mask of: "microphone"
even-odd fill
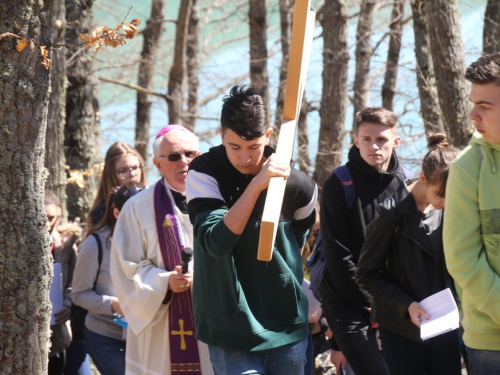
[[[189,247],[184,247],[181,253],[182,265],[182,272],[183,274],[187,273],[188,269],[188,265],[191,260],[193,256],[193,249]]]

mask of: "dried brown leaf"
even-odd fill
[[[135,19],[130,23],[123,21],[123,30],[125,34],[125,38],[129,39],[133,39],[138,33],[138,25],[140,24],[140,20]],[[133,21],[139,21],[138,23]]]
[[[41,46],[40,48],[43,60],[41,64],[45,66],[47,70],[50,66],[50,61],[52,61],[47,58],[48,54],[48,51],[46,46]]]
[[[25,38],[23,38],[19,40],[18,41],[15,48],[16,48],[17,52],[22,52],[25,48],[27,44],[27,38],[23,37]]]

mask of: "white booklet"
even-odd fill
[[[420,302],[420,305],[427,311],[430,316],[430,320],[423,320],[420,327],[422,340],[426,340],[431,338],[453,330],[459,328],[459,312],[454,298],[449,287],[433,295],[426,298]]]
[[[52,304],[52,309],[50,325],[55,325],[55,313],[62,309],[63,305],[63,294],[61,272],[61,263],[54,263],[53,266],[54,275],[50,289],[49,294],[50,301]]]
[[[304,278],[302,284],[302,288],[305,293],[308,300],[309,308],[308,314],[309,318],[315,313],[317,309],[321,308],[321,303],[315,298],[310,287],[310,283],[308,280]]]

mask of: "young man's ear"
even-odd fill
[[[355,146],[359,149],[359,139],[356,133],[355,135],[353,135],[354,142]]]
[[[224,139],[224,133],[221,127],[217,130],[219,130],[219,133],[221,137],[221,141],[225,140]]]
[[[396,136],[394,140],[394,144],[393,149],[394,150],[400,145],[401,141],[401,137],[397,135]]]
[[[266,138],[266,145],[268,145],[270,140],[270,137],[273,131],[272,127],[269,127],[266,132],[265,134]]]

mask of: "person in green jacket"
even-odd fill
[[[464,149],[451,166],[446,193],[447,201],[445,213],[443,239],[447,267],[456,284],[462,307],[462,325],[464,329],[463,339],[465,344],[469,361],[469,371],[474,374],[500,374],[500,52],[483,56],[469,66],[466,72],[466,79],[472,83],[470,96],[473,106],[469,116],[474,122],[476,130],[468,146]]]

